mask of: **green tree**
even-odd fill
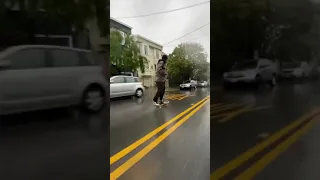
[[[202,45],[197,43],[185,43],[178,45],[174,50],[169,56],[167,67],[168,68],[169,80],[170,84],[174,86],[179,84],[180,83],[184,80],[186,80],[190,78],[198,80],[208,79],[208,74],[209,64],[206,60],[207,58],[207,54],[206,54]]]
[[[125,41],[124,45],[121,45],[122,40],[123,38],[120,32],[116,31],[111,31],[110,36],[110,58],[111,64],[113,64],[111,71],[112,74],[118,74],[122,71],[130,72],[134,72],[138,70],[139,68],[142,73],[146,72],[145,71],[145,66],[147,62],[146,58],[140,54],[140,52],[139,48],[132,35],[126,35],[125,37]]]
[[[3,25],[0,31],[9,34],[14,30],[13,33],[18,34],[24,34],[30,38],[30,42],[34,40],[35,27],[39,21],[45,21],[52,22],[55,26],[59,26],[59,22],[65,22],[69,27],[74,29],[76,34],[82,32],[85,28],[86,24],[89,20],[96,19],[98,25],[100,29],[101,36],[107,35],[109,31],[109,20],[106,15],[108,12],[108,4],[106,0],[28,0],[30,1],[22,0],[9,0],[0,2],[0,16],[1,20],[7,20],[3,21],[10,26]],[[15,21],[13,20],[8,20],[8,17],[6,17],[8,11],[14,7],[19,7],[19,12],[25,21],[23,22],[7,22],[10,21]],[[48,30],[53,27],[41,27]],[[19,31],[14,29],[22,29]]]
[[[290,59],[294,51],[296,57],[303,58],[307,58],[310,51],[310,39],[316,39],[310,35],[310,29],[312,25],[314,13],[314,5],[307,0],[226,0],[222,1],[218,0],[213,0],[214,5],[211,11],[213,14],[211,24],[212,31],[211,35],[212,37],[211,46],[213,50],[211,64],[211,73],[220,76],[222,72],[228,70],[235,61],[240,61],[244,59],[253,58],[254,51],[258,50],[260,57],[265,57],[273,59]],[[308,44],[303,40],[306,33],[309,34]]]

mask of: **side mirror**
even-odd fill
[[[10,67],[10,61],[8,60],[0,60],[0,69],[4,69]]]

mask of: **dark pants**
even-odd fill
[[[158,100],[159,98],[161,102],[163,99],[163,97],[165,93],[165,82],[156,82],[157,88],[157,92],[153,99],[154,102],[158,102]]]

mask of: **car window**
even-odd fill
[[[126,83],[133,83],[134,82],[134,78],[132,77],[125,77]]]
[[[99,59],[100,58],[96,53],[92,52],[79,52],[80,56],[79,66],[90,66],[100,64],[103,62],[99,62],[103,60]]]
[[[57,49],[53,49],[52,51],[51,49],[53,59],[52,64],[53,67],[67,67],[78,66],[80,61],[79,56],[79,55],[76,51],[64,50]]]
[[[113,83],[124,83],[125,81],[124,77],[116,77],[112,79]]]
[[[47,67],[47,65],[45,49],[26,49],[14,53],[8,56],[8,60],[10,60],[10,67],[13,69],[27,69],[40,68]]]
[[[134,78],[134,82],[140,82],[139,78]]]
[[[287,62],[282,64],[284,65],[281,67],[286,68],[296,68],[300,67],[301,64],[297,62]]]
[[[240,70],[253,69],[257,67],[257,63],[259,63],[255,60],[250,60],[252,61],[248,61],[237,63],[233,66],[232,70]]]

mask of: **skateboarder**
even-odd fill
[[[165,92],[165,85],[167,78],[168,74],[166,68],[166,63],[168,58],[167,55],[163,55],[162,57],[163,58],[158,61],[156,69],[156,81],[155,81],[157,86],[157,90],[156,94],[153,99],[154,105],[158,106],[161,105],[169,103],[167,102],[169,101],[164,101],[163,99]],[[157,101],[160,100],[159,102]]]

